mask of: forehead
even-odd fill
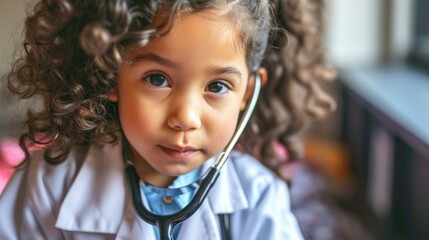
[[[235,26],[226,19],[220,12],[212,11],[205,11],[196,13],[183,14],[176,19],[172,27],[168,33],[157,39],[153,39],[145,46],[135,51],[128,52],[125,56],[125,61],[132,61],[142,55],[156,53],[176,64],[185,67],[193,66],[194,67],[209,65],[217,65],[221,64],[230,65],[239,68],[247,74],[246,55],[244,49],[240,43],[240,38]]]
[[[230,47],[236,48],[237,52],[241,51],[245,52],[243,41],[240,36],[240,33],[237,26],[230,21],[224,11],[212,9],[193,13],[194,12],[188,12],[180,13],[174,19],[172,24],[167,24],[167,26],[171,26],[171,29],[167,30],[167,33],[159,38],[152,39],[148,45],[156,45],[162,43],[169,42],[171,39],[182,40],[186,38],[191,39],[191,42],[199,42],[202,36],[212,37],[214,39],[224,40],[228,39]],[[165,9],[161,9],[156,15],[152,23],[144,29],[154,28],[156,29],[162,25],[167,17],[168,13]],[[132,54],[133,51],[125,51],[126,56]],[[163,33],[167,27],[165,27],[159,31]]]

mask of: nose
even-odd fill
[[[172,110],[170,115],[168,116],[167,123],[170,128],[180,131],[188,131],[197,129],[201,127],[201,120],[197,102],[196,100],[188,97],[189,98],[181,98],[180,100],[176,100],[174,105],[172,103]]]

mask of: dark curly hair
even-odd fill
[[[24,55],[15,62],[8,76],[8,88],[22,98],[41,96],[43,101],[42,109],[29,112],[25,125],[29,128],[20,138],[20,143],[29,160],[29,147],[34,144],[43,146],[46,161],[53,164],[63,162],[74,145],[116,143],[120,127],[115,104],[108,100],[108,95],[116,86],[116,78],[124,51],[144,46],[152,39],[161,37],[168,32],[178,14],[195,12],[218,8],[226,9],[226,16],[237,28],[246,51],[246,60],[250,70],[255,71],[260,67],[266,67],[269,76],[267,84],[263,90],[250,124],[240,141],[240,145],[276,172],[284,160],[275,152],[275,144],[282,144],[293,160],[299,157],[299,142],[293,139],[304,127],[308,116],[321,115],[333,108],[334,102],[319,87],[319,81],[331,78],[331,71],[325,66],[321,44],[321,0],[209,0],[151,0],[145,1],[125,0],[42,0],[34,6],[34,12],[26,19],[25,26]],[[149,27],[160,9],[166,10],[164,21],[154,27]]]

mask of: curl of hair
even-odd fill
[[[20,142],[26,154],[26,161],[29,157],[28,149],[35,145],[45,149],[44,153],[46,161],[53,164],[62,162],[67,156],[72,146],[91,142],[98,144],[115,142],[117,137],[115,133],[119,128],[114,104],[108,101],[108,93],[116,86],[114,69],[118,63],[100,54],[107,52],[111,53],[117,51],[111,47],[113,40],[125,34],[131,17],[124,0],[113,3],[109,1],[79,1],[73,4],[66,0],[42,0],[35,5],[33,14],[28,17],[25,22],[25,38],[24,43],[25,55],[15,62],[8,76],[8,86],[11,91],[17,94],[22,98],[30,98],[34,96],[41,96],[43,100],[43,108],[36,112],[29,112],[27,120],[25,124],[29,130],[20,137]]]
[[[279,167],[285,161],[275,152],[275,144],[281,144],[288,150],[292,158],[297,158],[299,151],[296,137],[303,128],[308,117],[323,115],[334,107],[334,102],[319,86],[319,81],[331,78],[331,73],[324,63],[321,41],[321,0],[215,0],[211,1],[191,0],[174,1],[160,0],[141,1],[123,0],[91,0],[85,1],[63,0],[42,0],[35,6],[33,14],[27,18],[25,24],[25,55],[17,60],[8,76],[8,88],[22,98],[28,98],[38,95],[45,101],[40,111],[29,113],[26,123],[28,131],[21,136],[20,141],[29,160],[28,149],[35,144],[45,148],[45,161],[54,164],[63,162],[74,145],[116,143],[120,126],[115,104],[108,100],[108,94],[116,88],[116,75],[119,70],[124,52],[144,46],[152,39],[167,33],[172,26],[174,18],[183,12],[193,12],[222,7],[227,10],[225,16],[237,28],[245,50],[249,69],[254,72],[261,66],[268,70],[269,79],[261,95],[250,124],[240,141],[243,146],[270,168],[279,173]],[[167,10],[165,20],[156,26],[150,25],[161,8]],[[296,96],[296,85],[303,89],[302,97]]]
[[[302,158],[302,144],[300,140],[300,135],[312,118],[318,118],[324,116],[336,108],[335,102],[320,86],[320,82],[334,79],[336,73],[325,63],[322,42],[322,26],[323,0],[276,0],[271,12],[275,17],[276,21],[271,33],[271,37],[262,66],[268,70],[268,80],[266,85],[263,89],[254,113],[247,129],[242,138],[244,147],[255,156],[260,159],[262,163],[277,173],[280,177],[287,178],[287,176],[282,176],[282,166],[287,163]],[[279,143],[288,153],[287,158],[279,152]]]

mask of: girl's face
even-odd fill
[[[140,176],[152,184],[165,187],[176,177],[197,168],[207,160],[216,155],[224,148],[233,135],[248,84],[249,75],[244,50],[241,46],[239,37],[233,26],[216,12],[201,12],[182,16],[167,35],[152,41],[144,47],[127,55],[118,76],[118,90],[110,95],[110,100],[118,102],[119,116],[123,131],[131,147],[133,161]]]

